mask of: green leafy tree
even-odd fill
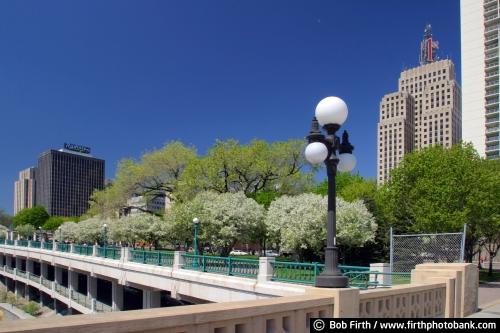
[[[68,217],[56,216],[52,216],[43,224],[42,228],[43,230],[52,231],[56,230],[57,228],[65,222],[71,221],[76,223],[79,221],[79,217]]]
[[[495,224],[500,208],[500,161],[487,161],[480,159],[471,144],[462,144],[446,149],[441,146],[436,146],[405,155],[401,165],[392,171],[390,180],[378,191],[377,206],[381,217],[394,227],[396,233],[414,232],[437,233],[444,232],[454,232],[462,230],[466,222],[468,226],[466,254],[467,260],[471,261],[475,253],[479,241],[482,237],[482,231]]]
[[[339,195],[345,187],[351,184],[356,183],[365,182],[364,178],[358,174],[352,174],[348,172],[338,172],[335,179],[336,185],[336,191]],[[325,196],[328,194],[328,180],[325,179],[321,182],[314,188],[312,192],[318,194]]]
[[[2,225],[8,228],[12,223],[13,217],[8,214],[2,209],[0,209],[0,225]]]
[[[30,224],[23,224],[16,227],[15,227],[14,231],[24,238],[28,238],[32,236],[35,231],[36,230],[34,226]]]
[[[13,223],[14,227],[26,224],[30,224],[36,228],[41,227],[50,217],[46,210],[43,206],[36,206],[32,208],[27,208],[23,209],[16,214],[13,219]]]
[[[304,141],[300,140],[292,140],[285,142],[268,143],[261,140],[255,140],[246,145],[241,145],[234,140],[219,141],[208,151],[207,155],[189,164],[182,175],[179,189],[182,198],[187,199],[193,198],[196,194],[205,191],[212,191],[217,193],[242,192],[249,196],[254,196],[260,192],[298,193],[309,187],[312,181],[312,174],[302,172],[305,161],[303,154]]]
[[[104,217],[116,217],[118,211],[125,208],[136,208],[145,212],[152,213],[139,206],[135,207],[130,206],[127,200],[133,196],[143,196],[148,200],[152,200],[158,197],[168,197],[173,201],[175,198],[174,193],[177,187],[178,180],[187,164],[197,157],[194,148],[188,147],[177,141],[174,141],[167,144],[161,149],[146,153],[142,157],[140,161],[136,161],[129,159],[120,161],[116,177],[112,184],[105,189],[100,191],[95,191],[91,197],[90,208],[87,214],[89,216],[100,215]]]

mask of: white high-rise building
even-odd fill
[[[30,167],[30,168],[23,170],[19,173],[19,180],[15,181],[14,188],[14,214],[17,214],[21,210],[25,208],[30,208],[34,207],[35,203],[36,184],[35,177],[36,168]]]
[[[499,17],[499,0],[460,0],[461,18],[462,91],[462,138],[464,142],[471,142],[482,157],[491,158],[499,158],[500,154],[499,143],[499,132],[500,128],[499,117],[499,47],[498,43],[500,18]]]

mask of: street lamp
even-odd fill
[[[315,286],[326,288],[345,288],[348,284],[348,278],[343,276],[338,266],[338,249],[336,245],[336,181],[335,179],[337,171],[351,171],[354,167],[356,163],[356,159],[352,153],[354,147],[349,143],[347,130],[342,133],[342,142],[336,133],[347,118],[348,112],[347,106],[343,100],[337,97],[327,97],[320,101],[317,106],[315,112],[315,117],[313,117],[311,130],[307,138],[309,143],[305,150],[305,157],[312,164],[317,164],[324,162],[326,166],[328,179],[328,204],[327,227],[327,245],[325,249],[325,268],[323,272],[316,277]],[[322,133],[318,126],[322,126],[326,133],[326,135]],[[337,151],[340,153],[337,157]]]
[[[198,230],[199,224],[200,222],[198,218],[194,218],[193,220],[194,228],[194,255],[198,255],[198,242],[197,244]]]
[[[107,224],[105,224],[107,223],[103,224],[102,233],[102,237],[103,245],[106,246],[107,244]]]
[[[58,227],[59,235],[59,242],[62,242],[62,238],[61,233],[62,233],[61,226]]]

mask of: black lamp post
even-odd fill
[[[328,179],[328,204],[327,227],[327,245],[325,249],[325,268],[323,272],[316,277],[315,286],[326,288],[344,288],[348,286],[348,278],[343,276],[338,266],[338,249],[336,243],[336,175],[337,171],[351,171],[356,164],[356,160],[352,153],[354,147],[349,143],[347,130],[343,132],[342,141],[336,134],[346,119],[348,113],[347,106],[343,100],[337,97],[327,97],[318,103],[316,109],[315,116],[312,121],[312,128],[307,138],[309,143],[305,151],[305,157],[312,164],[317,164],[324,162],[326,166]],[[322,133],[319,127],[321,124],[327,135]],[[339,154],[337,157],[337,150]]]
[[[103,224],[102,229],[102,234],[101,239],[102,237],[103,246],[106,247],[107,245],[107,224],[105,224],[107,223]]]

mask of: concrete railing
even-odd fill
[[[113,313],[102,315],[83,315],[62,318],[56,321],[50,318],[12,323],[7,323],[0,328],[0,332],[21,332],[42,333],[71,331],[73,333],[102,332],[126,333],[141,332],[145,333],[162,332],[238,332],[242,333],[261,332],[287,332],[302,333],[309,332],[309,319],[320,317],[347,318],[393,317],[410,318],[453,317],[455,289],[454,278],[446,278],[434,277],[443,280],[429,283],[406,285],[388,289],[376,289],[370,290],[309,288],[305,295],[259,300],[209,304]],[[458,272],[466,266],[442,269],[443,271]],[[424,267],[418,267],[417,270],[425,271]],[[415,273],[415,278],[420,274]]]

